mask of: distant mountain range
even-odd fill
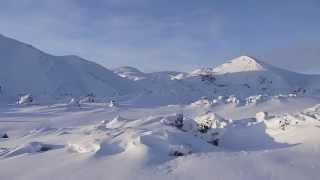
[[[0,35],[0,100],[9,102],[14,100],[20,95],[29,93],[39,100],[52,100],[84,96],[88,94],[93,94],[99,97],[104,97],[118,99],[127,103],[161,105],[159,104],[186,103],[196,100],[203,96],[215,97],[221,95],[235,95],[241,97],[246,97],[252,95],[263,94],[272,95],[293,93],[297,94],[320,95],[320,76],[300,74],[275,67],[248,56],[241,56],[219,66],[197,69],[189,73],[175,72],[166,72],[144,73],[133,67],[122,67],[111,70],[99,65],[76,56],[54,56],[43,52],[37,49],[32,46],[4,36]]]

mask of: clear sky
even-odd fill
[[[198,67],[218,65],[229,59],[242,55],[248,55],[256,57],[263,61],[296,71],[310,73],[320,73],[320,0],[315,0],[0,0],[0,33],[7,36],[29,43],[44,51],[56,55],[74,54],[99,63],[107,67],[114,67],[124,65],[134,66],[145,71],[170,70],[188,71]]]

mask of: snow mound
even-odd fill
[[[267,120],[268,121],[264,121],[270,129],[279,129],[285,131],[290,129],[294,129],[300,126],[307,125],[311,125],[319,123],[320,119],[320,107],[318,104],[317,106],[307,109],[301,112],[295,113],[285,114],[274,116],[269,116]]]
[[[82,140],[70,143],[68,143],[67,147],[68,151],[82,154],[83,153],[93,153],[97,152],[100,148],[101,147],[99,142],[97,140],[85,139],[87,140]]]
[[[47,144],[39,142],[31,142],[18,148],[6,154],[5,157],[6,158],[17,156],[25,154],[32,154],[49,151],[52,150],[61,148],[65,147],[63,145],[59,145]]]
[[[204,97],[203,97],[198,100],[190,104],[191,107],[209,107],[213,105],[213,102],[208,99],[210,98]]]

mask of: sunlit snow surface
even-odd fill
[[[107,103],[84,103],[79,106],[72,106],[68,103],[48,105],[0,105],[0,136],[4,133],[8,134],[10,138],[0,138],[0,180],[7,180],[75,179],[79,180],[94,179],[112,179],[116,180],[127,179],[208,179],[239,180],[260,179],[264,180],[275,179],[318,179],[320,175],[320,105],[320,99],[311,97],[294,97],[285,99],[271,98],[259,103],[238,105],[234,102],[230,103],[217,102],[209,105],[203,100],[187,105],[175,105],[155,107],[137,107],[120,103],[115,107],[109,107]],[[212,132],[219,132],[219,146],[211,144],[207,136],[199,133],[193,123],[213,119]],[[184,126],[179,129],[170,123],[182,112],[184,116]],[[256,113],[263,111],[269,114],[259,113],[256,120]]]

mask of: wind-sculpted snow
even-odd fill
[[[211,106],[187,106],[177,105],[148,108],[135,108],[126,106],[110,107],[105,103],[88,102],[80,103],[80,107],[61,104],[46,106],[37,105],[25,106],[1,107],[0,124],[0,134],[7,134],[9,138],[0,138],[0,175],[1,179],[44,179],[51,176],[55,179],[86,179],[90,178],[125,179],[137,178],[142,179],[193,179],[195,174],[202,179],[211,179],[213,174],[224,179],[233,179],[241,172],[239,179],[271,179],[266,174],[272,173],[282,179],[313,179],[319,175],[318,169],[320,165],[318,159],[320,154],[319,133],[320,122],[319,118],[320,110],[319,105],[297,113],[291,106],[298,106],[297,102],[306,107],[311,106],[316,102],[308,100],[309,104],[303,104],[301,99],[295,101],[295,97],[282,101],[263,101],[258,104],[236,106],[226,103],[221,103]],[[270,109],[255,114],[256,109],[261,111],[263,105],[268,105]],[[282,112],[275,113],[273,103],[277,103]],[[247,118],[239,118],[237,111],[247,114]],[[275,171],[280,167],[284,167],[283,171]],[[207,103],[208,99],[204,98],[200,100]],[[197,173],[200,168],[203,173]],[[295,173],[294,177],[289,173]],[[220,98],[225,100],[229,98]]]

